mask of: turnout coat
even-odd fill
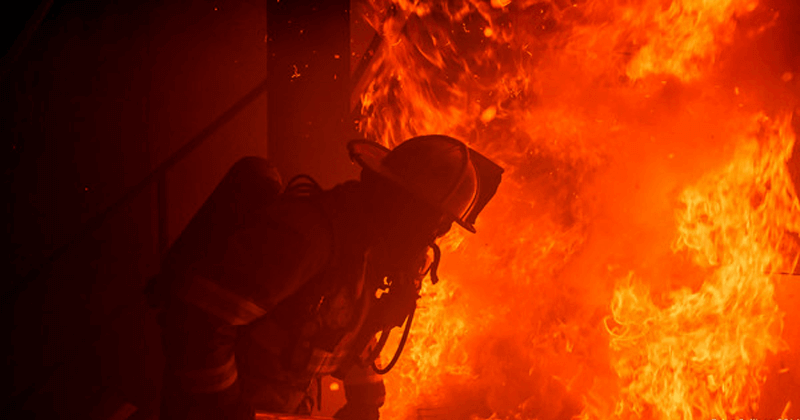
[[[365,218],[355,180],[328,190],[304,194],[276,194],[279,185],[269,185],[269,177],[261,177],[267,184],[244,187],[235,167],[201,209],[167,255],[155,296],[162,296],[160,318],[166,363],[161,415],[163,420],[188,419],[252,418],[253,409],[287,413],[308,413],[320,396],[319,379],[329,373],[343,380],[347,404],[335,416],[344,419],[376,419],[386,393],[381,378],[369,367],[376,330],[369,319],[376,290],[363,223]]]

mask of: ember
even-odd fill
[[[406,353],[387,379],[389,398],[382,414],[388,418],[409,418],[432,412],[449,419],[609,419],[698,419],[793,415],[800,400],[798,383],[772,397],[775,412],[759,410],[764,381],[778,373],[777,359],[795,360],[800,346],[783,336],[783,316],[790,309],[775,302],[781,273],[796,270],[800,248],[800,206],[788,166],[795,140],[791,121],[797,105],[796,68],[757,76],[779,99],[753,89],[759,82],[737,80],[751,46],[781,20],[776,11],[753,0],[529,1],[373,2],[364,15],[387,40],[375,57],[369,76],[371,82],[362,95],[362,133],[387,145],[425,132],[455,135],[506,166],[506,178],[473,239],[456,232],[446,239],[441,284],[426,287]]]

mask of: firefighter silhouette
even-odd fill
[[[456,139],[438,134],[411,138],[391,150],[369,141],[356,140],[347,144],[351,159],[362,167],[360,180],[349,181],[324,191],[311,178],[299,176],[283,188],[276,171],[266,160],[250,157],[240,160],[231,169],[167,253],[161,273],[150,285],[152,303],[159,306],[166,365],[160,419],[251,419],[255,410],[279,413],[309,414],[320,396],[320,377],[331,374],[343,381],[347,403],[334,416],[340,419],[377,419],[386,392],[380,375],[393,367],[408,336],[422,280],[429,272],[434,283],[440,254],[435,241],[449,230],[453,221],[473,233],[476,217],[496,192],[503,169]],[[405,324],[399,350],[384,366],[377,359],[391,329]]]

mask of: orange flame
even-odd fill
[[[507,168],[504,183],[481,217],[475,237],[454,231],[445,240],[440,285],[426,285],[407,348],[396,369],[387,378],[388,402],[381,412],[384,418],[500,419],[721,418],[754,413],[768,369],[767,354],[800,350],[781,341],[782,312],[774,300],[774,273],[791,270],[800,251],[800,207],[786,165],[795,140],[789,123],[798,95],[789,93],[785,104],[769,103],[769,113],[754,93],[733,83],[729,53],[740,39],[757,36],[740,30],[739,25],[759,9],[756,0],[702,0],[402,1],[374,0],[364,16],[386,38],[368,73],[370,82],[362,95],[362,133],[390,147],[416,134],[441,133],[459,137]]]
[[[611,306],[614,320],[618,326],[612,329],[611,347],[616,352],[612,364],[624,383],[616,415],[640,418],[650,409],[649,418],[675,419],[752,417],[758,402],[760,384],[764,381],[766,353],[781,350],[781,314],[773,298],[774,288],[769,276],[792,267],[778,248],[787,232],[800,232],[800,207],[784,163],[789,159],[794,141],[788,121],[772,122],[759,115],[755,124],[759,131],[738,141],[739,147],[732,161],[720,171],[705,175],[696,185],[686,188],[680,196],[684,207],[678,213],[678,239],[674,248],[679,252],[688,252],[701,270],[702,282],[697,290],[684,288],[653,299],[646,288],[633,283],[632,274],[616,288]]]

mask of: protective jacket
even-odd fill
[[[366,219],[357,182],[352,181],[329,190],[306,194],[283,194],[274,199],[233,209],[223,225],[206,222],[191,223],[166,259],[161,279],[166,297],[161,315],[166,366],[161,419],[249,418],[253,408],[270,412],[308,413],[316,396],[313,387],[323,375],[333,374],[343,380],[347,403],[336,417],[353,419],[376,419],[385,394],[382,380],[369,366],[370,338],[375,336],[375,323],[367,322],[376,291],[369,256],[368,239],[363,224]],[[203,238],[192,238],[192,231],[198,231]]]
[[[314,183],[290,187],[279,195],[280,184],[264,159],[245,158],[234,166],[173,245],[164,263],[160,290],[152,290],[153,296],[164,296],[161,317],[166,366],[161,420],[252,418],[252,408],[280,413],[309,413],[314,393],[310,386],[323,375],[333,374],[344,380],[347,403],[335,416],[342,419],[376,420],[386,392],[379,376],[370,368],[392,328],[407,323],[399,348],[406,342],[419,292],[426,251],[411,249],[435,237],[440,227],[427,226],[419,231],[432,237],[421,236],[393,248],[387,244],[412,232],[393,232],[390,238],[377,238],[373,215],[363,205],[368,202],[359,182],[353,181],[322,192]],[[473,233],[475,218],[496,192],[503,169],[462,142],[444,135],[413,137],[391,150],[371,142],[353,141],[347,145],[352,159],[364,168],[365,173],[384,180],[398,198],[406,196],[442,213]],[[430,279],[435,283],[439,249],[431,242],[434,253]],[[381,341],[374,343],[376,333],[381,332]],[[399,351],[385,369],[394,365]]]

